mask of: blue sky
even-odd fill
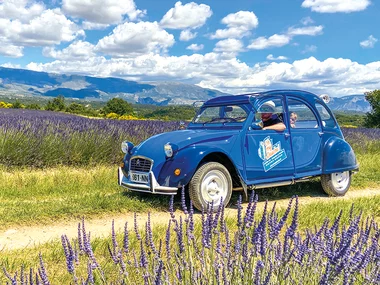
[[[145,81],[180,81],[235,94],[247,92],[283,88],[300,89],[337,96],[357,94],[380,88],[380,0],[374,0],[206,0],[202,1],[136,0],[73,0],[51,1],[0,0],[0,66],[70,74],[79,74],[101,77],[118,77],[130,80]]]

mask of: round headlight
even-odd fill
[[[171,145],[169,144],[165,144],[164,147],[165,155],[168,157],[172,157],[173,155],[173,150]]]
[[[126,153],[131,152],[131,151],[134,146],[131,142],[125,141],[124,140],[121,144],[121,149],[123,153]]]

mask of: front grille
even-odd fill
[[[152,163],[150,160],[142,158],[132,158],[130,162],[130,170],[134,171],[145,172],[150,172]]]

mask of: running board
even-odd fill
[[[296,183],[310,181],[310,180],[312,177],[310,175],[309,177],[299,178],[301,179],[294,180],[275,182],[253,185],[249,185],[245,186],[250,190],[253,190],[258,189],[275,187],[292,185]],[[244,187],[237,187],[232,189],[235,191],[239,191],[244,190]]]

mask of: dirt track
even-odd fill
[[[77,235],[77,227],[80,220],[75,220],[57,223],[51,225],[47,225],[24,227],[13,227],[0,232],[0,249],[17,249],[36,246],[36,245],[60,239],[61,235],[65,234],[70,238],[75,238]],[[134,213],[126,213],[124,214],[111,215],[100,218],[96,218],[85,221],[86,229],[91,232],[92,238],[97,237],[105,237],[110,236],[112,220],[114,220],[116,231],[122,231],[126,222],[128,222],[128,228],[132,230],[134,223]],[[380,195],[380,189],[369,189],[357,191],[349,191],[346,196],[337,198],[319,197],[300,197],[299,200],[300,205],[304,205],[309,203],[323,200],[342,199]],[[167,224],[170,217],[169,212],[156,212],[151,214],[151,223],[153,227],[159,224]],[[147,219],[147,214],[137,214],[138,226],[144,226]],[[286,207],[288,203],[289,199],[281,200],[268,202],[271,207],[276,201],[278,207]],[[236,210],[227,207],[225,216],[236,216]],[[175,213],[176,216],[183,214],[182,211],[177,210]],[[263,206],[264,202],[259,202],[259,207]],[[248,205],[245,202],[243,206]]]

